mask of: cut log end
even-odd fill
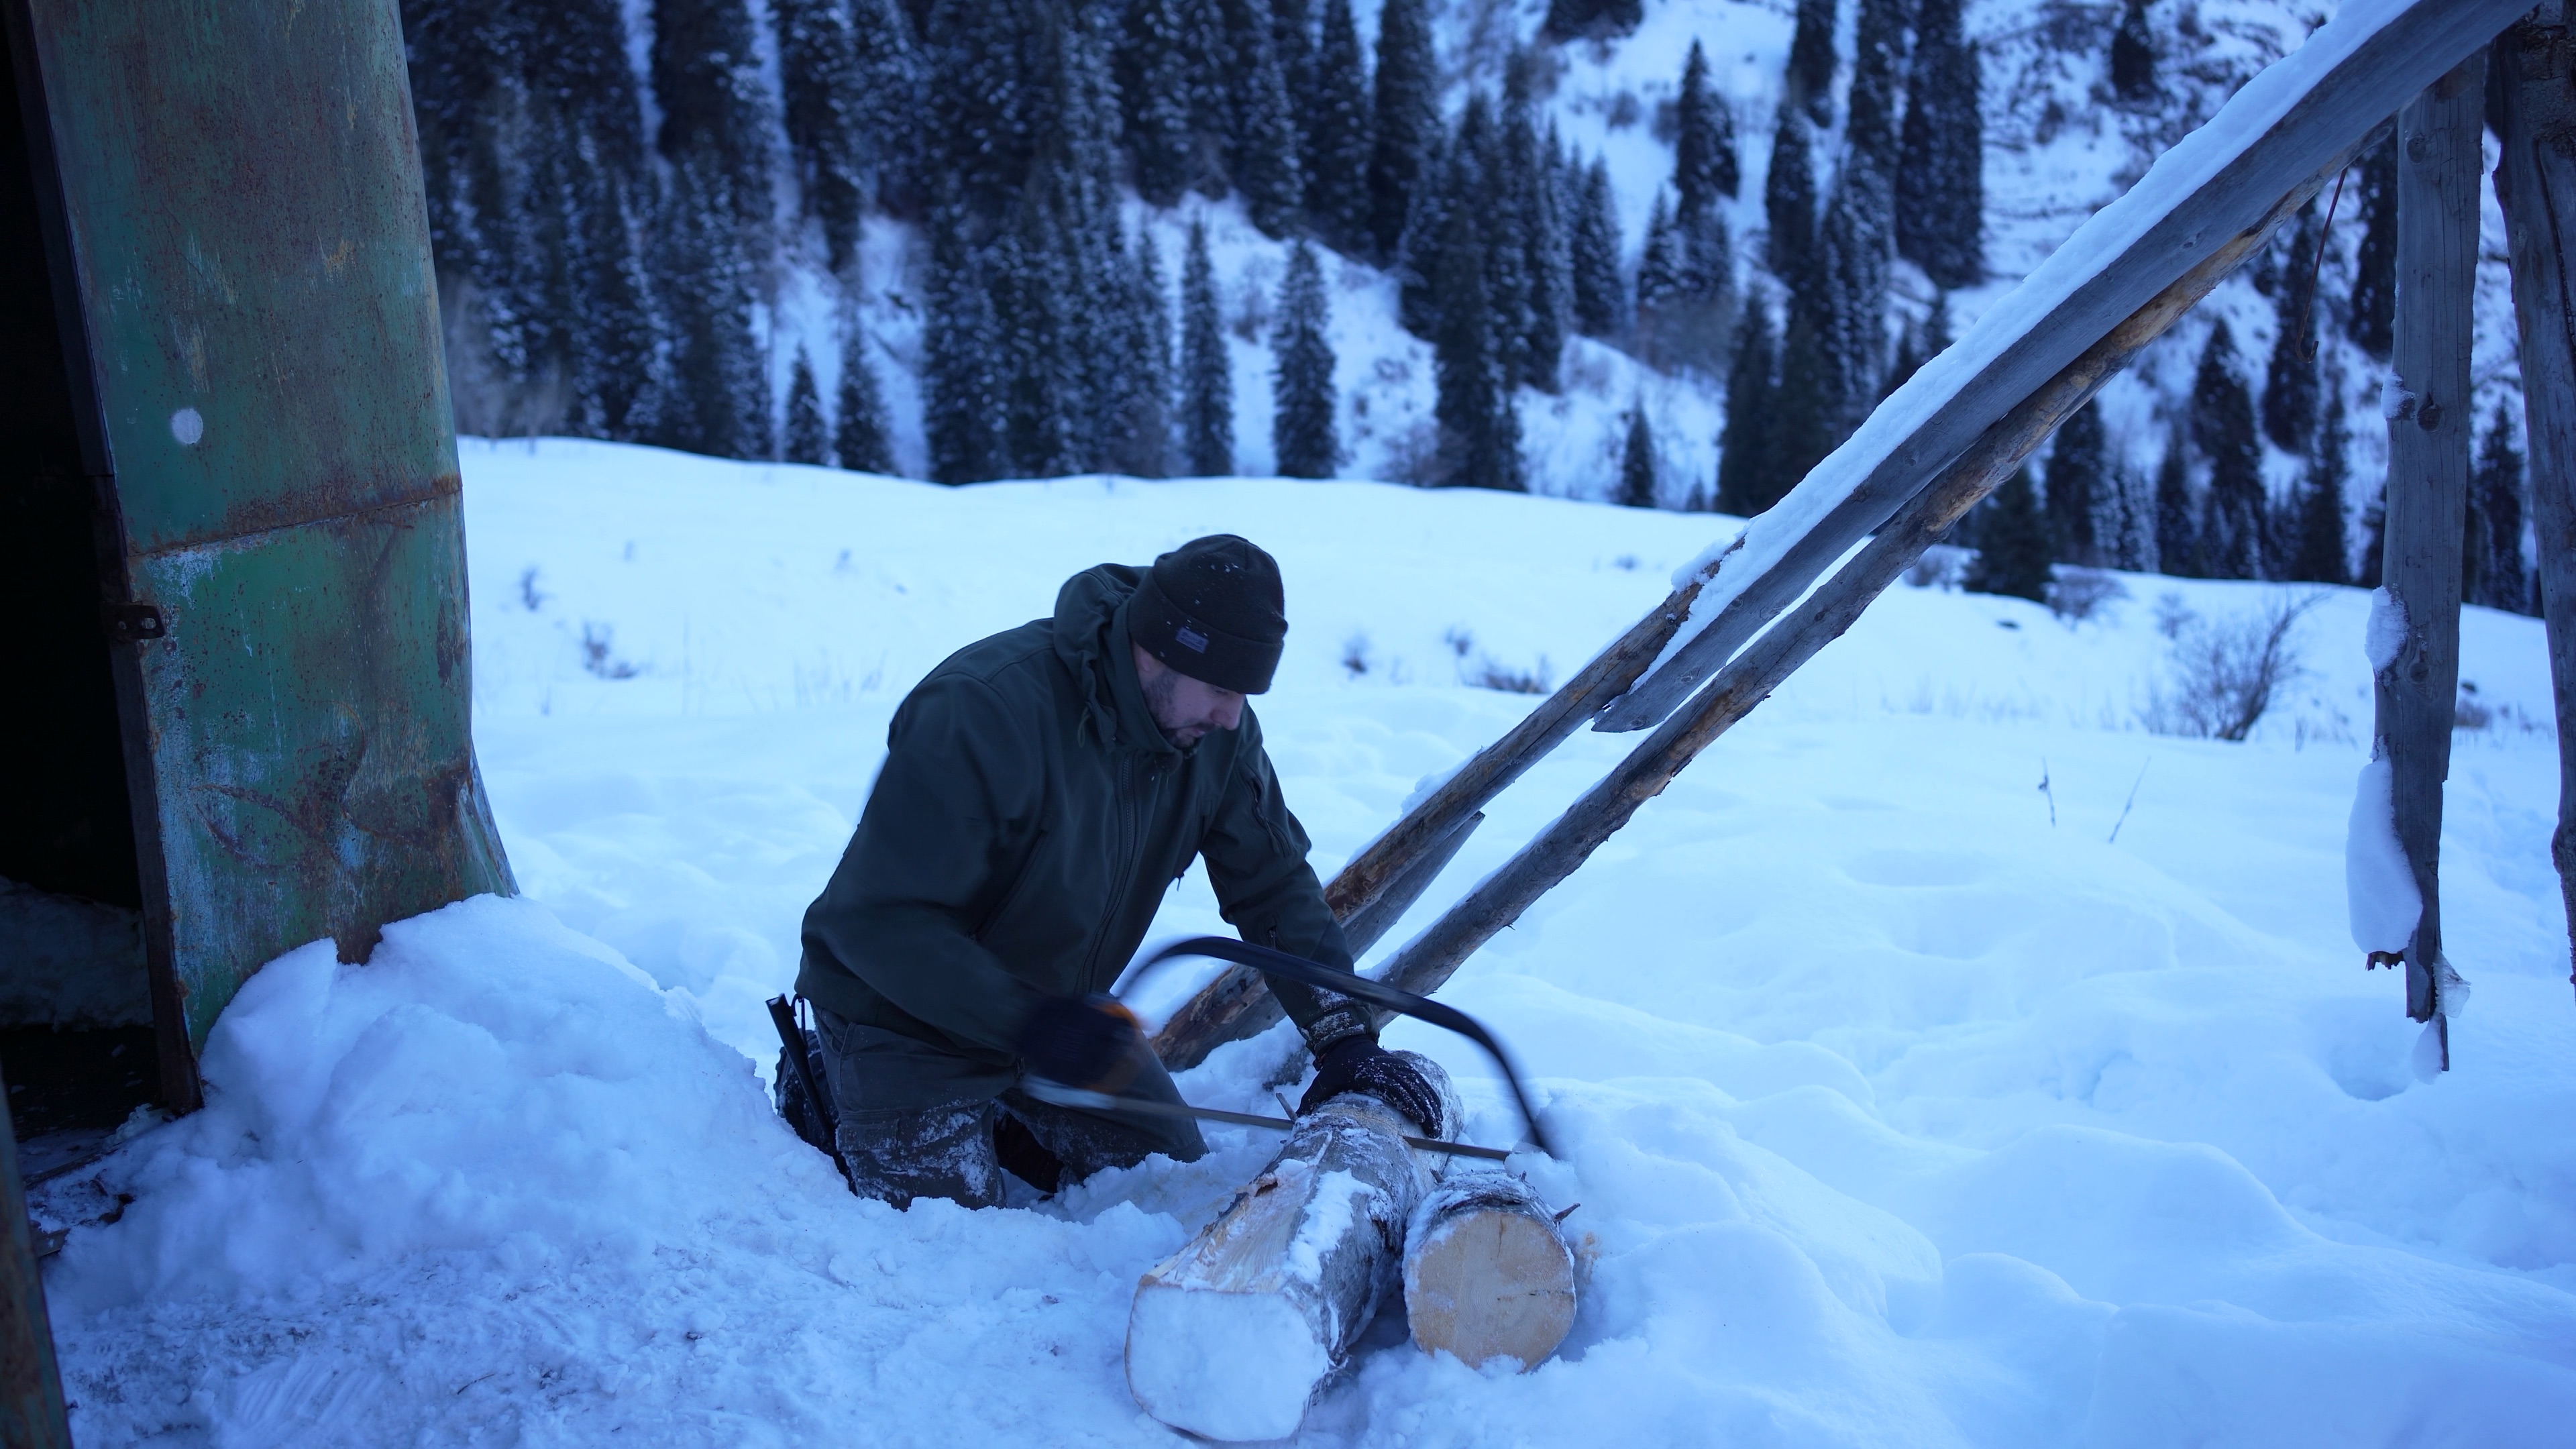
[[[1550,1357],[1572,1328],[1576,1309],[1575,1263],[1550,1211],[1525,1184],[1498,1171],[1457,1174],[1425,1198],[1409,1229],[1404,1274],[1406,1305],[1414,1342],[1426,1352],[1448,1352],[1472,1367],[1508,1358],[1524,1373]]]

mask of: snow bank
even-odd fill
[[[1515,1048],[1566,1161],[1517,1158],[1590,1265],[1579,1317],[1559,1357],[1527,1375],[1484,1375],[1413,1352],[1394,1322],[1304,1420],[1309,1444],[2556,1444],[2576,1403],[2576,1032],[2550,838],[2555,752],[2537,621],[2466,610],[2461,665],[2498,723],[2457,737],[2445,816],[2447,950],[2479,982],[2480,1011],[2450,1024],[2454,1071],[2427,1085],[2396,981],[2353,960],[2343,873],[2371,681],[2361,650],[2329,651],[2243,745],[2146,735],[2134,707],[2166,655],[2160,594],[2206,618],[2262,608],[2261,586],[2124,577],[2129,597],[2075,627],[2026,602],[1899,587],[1442,991]],[[1257,704],[1284,786],[1328,871],[1382,829],[1409,791],[1511,726],[1532,699],[1464,685],[1453,644],[1563,673],[1664,594],[1659,574],[1700,546],[1705,517],[1342,483],[1069,481],[960,489],[550,441],[464,449],[482,764],[528,901],[479,900],[396,926],[363,968],[308,949],[271,964],[218,1025],[206,1112],[137,1138],[111,1172],[136,1199],[116,1225],[77,1231],[47,1277],[81,1444],[1171,1443],[1130,1399],[1120,1353],[1134,1286],[1277,1151],[1276,1135],[1213,1127],[1207,1160],[1105,1174],[1043,1209],[861,1205],[767,1113],[757,1063],[774,1052],[758,1002],[793,976],[798,915],[839,857],[902,690],[958,643],[1043,612],[1066,573],[1231,528],[1279,553],[1293,620],[1277,688]],[[1510,790],[1391,941],[1428,922],[1624,753],[1625,740],[1582,735]],[[1519,1122],[1475,1048],[1402,1024],[1389,1043],[1433,1054],[1459,1079],[1469,1141],[1512,1142]],[[1180,1084],[1193,1102],[1271,1113],[1279,1033],[1223,1049]],[[1201,871],[1170,894],[1157,936],[1224,930]],[[2319,608],[2328,629],[2363,636],[2369,596],[2344,589]],[[585,669],[585,626],[637,671],[619,679]],[[1365,631],[1369,672],[1340,663]]]

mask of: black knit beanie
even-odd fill
[[[1196,539],[1160,556],[1144,574],[1129,604],[1129,632],[1134,642],[1158,660],[1188,677],[1244,694],[1261,694],[1270,687],[1287,628],[1280,571],[1271,554],[1233,534]]]

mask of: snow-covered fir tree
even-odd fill
[[[2014,471],[1976,511],[1975,546],[1978,552],[1961,585],[1965,590],[2043,600],[2051,578],[2051,546],[2048,525],[2028,466]]]
[[[2108,70],[2113,92],[2120,100],[2134,104],[2150,102],[2159,96],[2158,55],[2155,33],[2148,14],[2148,0],[2123,0],[2122,13],[2110,43]]]
[[[2312,206],[2303,212],[2289,243],[2289,273],[2275,286],[2275,341],[2266,370],[2261,409],[2262,429],[2275,446],[2295,456],[2308,452],[2317,421],[2319,374],[2312,330],[2313,297],[2306,265],[2320,244],[2319,221]]]
[[[2286,577],[2293,581],[2339,585],[2350,581],[2346,512],[2349,472],[2345,454],[2345,411],[2339,389],[2330,390],[2324,416],[2313,437],[2296,504],[2295,536]]]
[[[2102,526],[2105,511],[2117,505],[2111,495],[2107,441],[2099,409],[2089,402],[2069,417],[2056,434],[2046,466],[2044,506],[2055,560],[2083,566],[2099,566],[2106,562]]]
[[[1292,251],[1281,287],[1272,334],[1275,360],[1273,379],[1274,412],[1273,437],[1277,471],[1285,477],[1326,478],[1334,475],[1339,453],[1334,424],[1334,355],[1329,341],[1330,313],[1321,268],[1312,247],[1300,242]]]
[[[2182,577],[2206,576],[2190,481],[2189,442],[2179,419],[2171,429],[2157,468],[2152,492],[2154,565],[2159,572]]]
[[[1895,239],[1899,255],[1920,265],[1933,284],[1946,290],[1974,285],[1983,279],[1983,112],[1977,53],[1962,31],[1962,0],[1923,0],[1916,18],[1917,37],[1907,90],[1896,177]]]
[[[2386,362],[2392,350],[2396,281],[2397,164],[2394,138],[2385,140],[2364,155],[2356,175],[2361,236],[2356,251],[2347,320],[2348,335],[2373,359]]]
[[[1777,401],[1774,376],[1775,351],[1768,300],[1756,294],[1744,307],[1730,363],[1714,504],[1719,511],[1749,517],[1763,511],[1777,501],[1787,486],[1781,479],[1772,435]]]
[[[1658,506],[1659,491],[1656,449],[1642,394],[1631,403],[1623,445],[1619,487],[1615,498],[1621,505],[1637,508],[1652,508]]]
[[[893,473],[896,468],[892,443],[892,431],[887,420],[882,390],[869,354],[870,343],[865,327],[854,325],[844,330],[835,410],[833,448],[838,467],[857,471]]]
[[[832,462],[817,384],[809,355],[800,345],[795,355],[786,405],[786,419],[782,455],[784,461],[801,464],[822,465]]]
[[[1424,0],[1386,0],[1380,10],[1372,108],[1373,132],[1368,178],[1373,234],[1377,256],[1393,257],[1405,229],[1427,153],[1441,129],[1438,68]]]
[[[2463,600],[2515,613],[2535,612],[2523,554],[2525,466],[2513,410],[2499,400],[2482,438],[2469,485],[2464,543]]]
[[[1834,40],[1837,23],[1837,0],[1796,0],[1793,37],[1788,57],[1783,103],[1800,109],[1814,124],[1824,126],[1832,124],[1832,88],[1837,65]]]
[[[2240,372],[2231,330],[2222,317],[2213,325],[2196,373],[2191,402],[2191,441],[2209,470],[2198,540],[2200,560],[2207,576],[2239,579],[2260,578],[2266,557],[2265,527],[2268,511],[2251,396]]]
[[[1234,449],[1231,372],[1203,220],[1191,223],[1182,281],[1180,427],[1184,470],[1194,476],[1220,476],[1232,473]]]
[[[1355,257],[1374,253],[1369,170],[1374,131],[1366,62],[1348,0],[1324,0],[1319,36],[1311,68],[1314,80],[1307,96],[1304,166],[1307,186],[1305,205],[1309,221],[1328,244]]]
[[[1569,265],[1573,320],[1576,330],[1587,337],[1606,338],[1617,334],[1625,324],[1624,288],[1621,276],[1621,240],[1606,161],[1598,156],[1583,170],[1569,235]]]

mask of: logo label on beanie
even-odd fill
[[[1179,643],[1198,653],[1205,653],[1209,642],[1206,636],[1185,625],[1177,629],[1175,637]]]

